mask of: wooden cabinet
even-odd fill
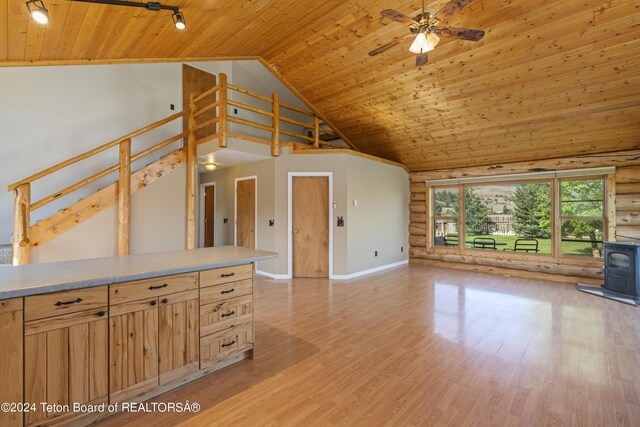
[[[208,369],[221,364],[232,357],[251,351],[251,356],[254,346],[253,291],[253,265],[243,265],[222,269],[204,271],[200,273],[200,369]]]
[[[23,302],[22,298],[0,301],[0,342],[2,346],[0,353],[0,373],[2,377],[0,384],[0,402],[4,402],[17,404],[23,402]],[[0,411],[0,426],[13,427],[23,426],[23,417],[21,412],[8,412]]]
[[[36,404],[36,410],[24,413],[25,425],[44,425],[61,422],[79,415],[70,411],[44,412],[39,403],[45,402],[51,405],[96,404],[106,402],[108,398],[108,345],[107,286],[74,292],[73,298],[69,300],[69,292],[63,292],[34,297],[25,297],[25,314],[29,312],[32,319],[24,324],[24,401]],[[91,301],[90,309],[81,311],[77,309],[85,301]],[[38,302],[39,310],[26,310],[34,301]],[[58,309],[70,300],[69,309],[63,312]]]
[[[199,312],[198,275],[190,273],[151,280],[114,285],[110,287],[111,302],[122,302],[111,306],[110,318],[111,328],[110,353],[110,390],[112,403],[124,401],[136,396],[147,393],[158,387],[179,379],[199,369]]]
[[[153,297],[137,301],[110,306],[110,331],[109,354],[110,365],[109,378],[110,403],[120,402],[154,389],[158,384],[158,341],[159,337],[158,320],[158,297]]]
[[[142,398],[146,399],[244,358],[252,356],[254,344],[254,272],[253,263],[193,273],[189,273],[119,284],[36,295],[0,301],[0,376],[0,402],[18,403],[27,402],[36,403],[36,410],[27,412],[0,412],[0,426],[87,424],[108,414],[81,414],[68,410],[46,412],[40,404],[68,406],[72,409],[74,404],[88,404],[115,403]]]
[[[198,317],[199,309],[198,290],[193,290],[165,296],[160,298],[159,319],[159,372],[161,385],[171,382],[199,369],[199,321]]]

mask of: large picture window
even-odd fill
[[[436,247],[456,248],[460,251],[494,251],[506,254],[537,255],[551,257],[578,257],[601,258],[606,224],[605,177],[573,178],[548,178],[506,182],[472,182],[449,187],[431,187],[431,215],[432,227],[431,244]]]
[[[465,186],[464,210],[465,226],[465,247],[477,249],[489,249],[513,252],[552,254],[552,211],[551,206],[552,194],[550,182],[536,182],[534,183],[500,184]]]

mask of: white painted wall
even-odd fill
[[[234,207],[233,203],[234,179],[243,176],[258,175],[258,249],[276,251],[280,257],[260,264],[257,269],[274,275],[283,276],[288,275],[288,216],[287,181],[289,172],[333,172],[333,201],[337,202],[335,209],[331,209],[334,238],[334,275],[347,276],[371,269],[408,260],[408,223],[409,185],[407,172],[401,168],[347,154],[290,155],[284,147],[281,157],[201,174],[200,183],[216,182],[216,216],[215,221],[216,245],[233,244],[233,229]],[[337,216],[342,216],[345,221],[345,227],[337,227]],[[268,227],[268,219],[275,219],[274,227]],[[230,219],[228,224],[223,223],[224,216]],[[353,200],[358,200],[358,206],[353,206]],[[377,249],[378,257],[373,254]]]
[[[151,64],[0,68],[0,244],[9,244],[12,231],[13,195],[5,190],[7,185],[174,113],[168,107],[173,103],[179,111],[181,104],[181,63]],[[32,189],[32,196],[35,201],[108,167],[118,163],[118,150],[114,149],[95,157],[91,162],[86,161],[36,182]],[[36,211],[31,215],[34,223],[117,179],[115,174]],[[179,120],[144,137],[134,139],[134,150],[138,151],[150,145],[180,132],[181,124]],[[144,164],[136,164],[133,168],[138,168]]]

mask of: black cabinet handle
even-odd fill
[[[234,345],[236,341],[234,339],[233,341],[227,344],[222,344],[221,347],[228,347]]]
[[[231,312],[225,314],[221,314],[221,317],[226,317],[231,316],[235,314],[235,311],[231,311]]]
[[[157,302],[156,300],[152,300],[150,304],[153,306],[154,306],[158,303]]]
[[[231,290],[228,290],[224,291],[226,290],[221,291],[221,294],[226,294],[234,292],[236,290],[233,288],[229,289]]]
[[[166,298],[165,297],[162,301],[163,304],[167,304],[168,303],[168,299]]]
[[[221,274],[221,277],[225,278],[227,277],[231,277],[235,276],[235,274],[233,271],[232,273],[226,274]]]
[[[165,283],[165,284],[158,286],[151,286],[147,289],[152,290],[162,289],[168,287],[168,284]]]
[[[106,314],[105,311],[100,311],[96,314],[100,317],[102,317]]]
[[[75,303],[79,303],[84,300],[81,298],[77,298],[77,299],[65,302],[59,301],[54,304],[55,306],[70,305]]]

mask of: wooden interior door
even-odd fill
[[[110,387],[110,403],[121,402],[151,390],[158,386],[158,297],[128,303],[118,304],[110,307],[110,341],[109,345],[110,361],[109,381]]]
[[[292,247],[293,277],[329,277],[329,177],[292,177]]]
[[[216,85],[216,76],[212,74],[191,66],[183,64],[182,70],[183,90],[183,110],[190,108],[190,94],[193,93],[199,95],[212,88]],[[215,133],[216,131],[215,124],[196,131],[196,138],[199,139]],[[216,113],[215,108],[197,117],[196,124],[203,123],[216,117]],[[188,129],[188,122],[189,116],[183,117],[183,130]],[[214,99],[207,99],[210,103]],[[211,94],[211,97],[216,96]],[[206,101],[200,101],[204,103]]]
[[[25,326],[24,351],[25,361],[25,402],[46,402],[50,404],[73,405],[73,403],[85,403],[98,404],[108,401],[108,322],[105,313],[106,307],[97,314],[95,310],[68,314],[27,322]],[[25,425],[40,424],[55,419],[60,423],[64,419],[71,418],[81,415],[76,413],[44,413],[39,406],[36,412],[25,412]]]
[[[215,186],[207,186],[204,193],[205,197],[204,210],[204,247],[212,247],[215,245],[214,240],[215,234],[214,230],[215,202]]]
[[[254,178],[237,181],[236,194],[236,245],[242,247],[255,249],[256,205],[256,179]]]
[[[159,320],[159,345],[158,349],[159,361],[159,381],[160,385],[168,383],[199,370],[199,302],[198,289],[160,297]]]

